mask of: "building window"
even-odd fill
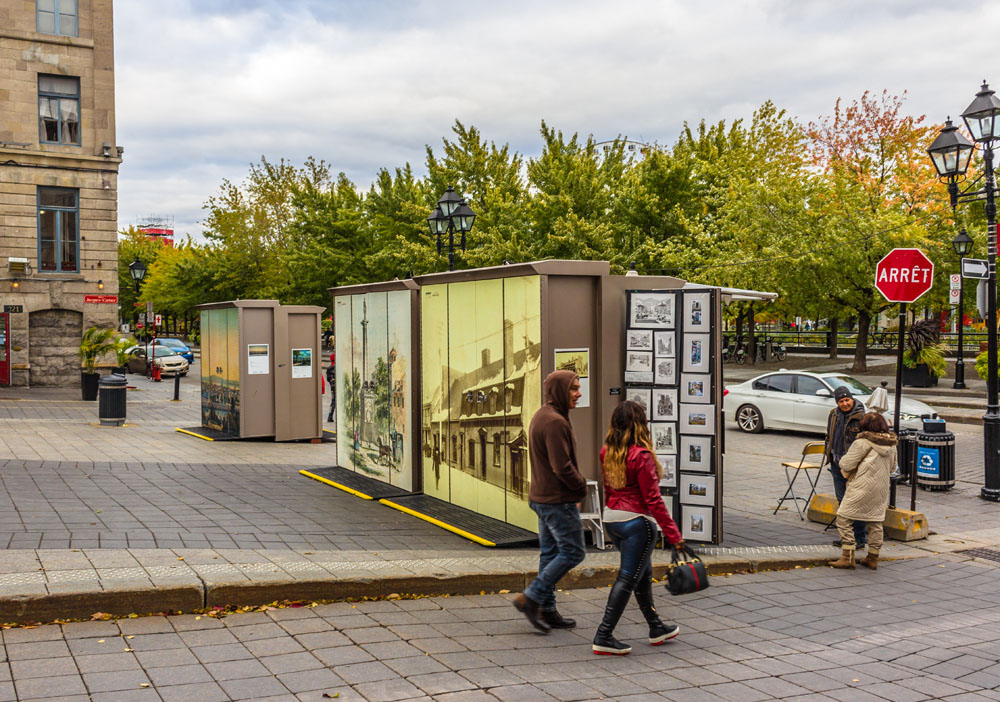
[[[38,79],[40,142],[80,145],[80,89],[79,78],[39,74]]]
[[[38,222],[38,270],[45,272],[79,272],[79,195],[77,189],[39,187],[37,196]]]
[[[78,37],[78,0],[37,0],[36,26],[39,33],[52,34]]]

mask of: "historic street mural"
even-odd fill
[[[411,401],[409,359],[411,318],[409,293],[405,290],[338,297],[335,302],[337,404],[338,464],[412,491],[413,487],[411,460],[409,454],[407,417]]]
[[[238,310],[234,308],[201,311],[202,358],[201,362],[202,426],[238,436],[240,432],[239,377],[239,343]]]
[[[538,522],[527,501],[530,472],[527,447],[527,424],[541,403],[541,289],[538,275],[426,286],[421,289],[422,434],[423,488],[428,494],[483,514],[535,531]]]

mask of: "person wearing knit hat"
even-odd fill
[[[854,397],[849,387],[840,384],[834,390],[836,405],[829,413],[826,437],[826,459],[834,484],[835,494],[839,503],[843,500],[846,492],[847,482],[840,469],[840,460],[846,454],[860,431],[860,422],[865,413],[865,409],[862,403]],[[862,521],[856,521],[853,526],[856,542],[860,548],[866,543],[866,524]],[[842,546],[842,540],[836,540],[834,546]]]

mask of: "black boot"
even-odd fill
[[[552,629],[541,617],[540,605],[528,597],[523,593],[519,593],[515,598],[513,602],[516,609],[525,615],[529,622],[537,629],[546,635]]]
[[[631,652],[631,647],[615,639],[612,634],[626,606],[631,595],[632,587],[628,581],[620,578],[613,584],[608,600],[604,616],[593,641],[593,650],[595,654],[606,655],[626,655]]]
[[[576,627],[577,622],[573,619],[565,618],[556,610],[545,610],[541,611],[541,619],[553,629],[571,629]]]
[[[641,579],[635,590],[635,599],[646,620],[649,627],[649,645],[658,646],[667,640],[675,638],[679,633],[679,627],[675,624],[662,622],[655,608],[653,601],[651,573],[646,573]]]

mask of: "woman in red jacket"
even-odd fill
[[[620,569],[610,594],[603,620],[594,639],[593,652],[606,655],[624,655],[631,652],[631,647],[616,640],[612,635],[632,592],[649,626],[649,643],[657,646],[679,634],[679,627],[674,624],[664,624],[660,619],[653,604],[651,555],[656,535],[654,523],[659,525],[668,541],[679,549],[685,545],[676,524],[666,509],[659,490],[662,468],[653,452],[644,410],[639,404],[627,401],[618,405],[612,414],[610,426],[600,455],[606,499],[603,521],[621,555]]]

